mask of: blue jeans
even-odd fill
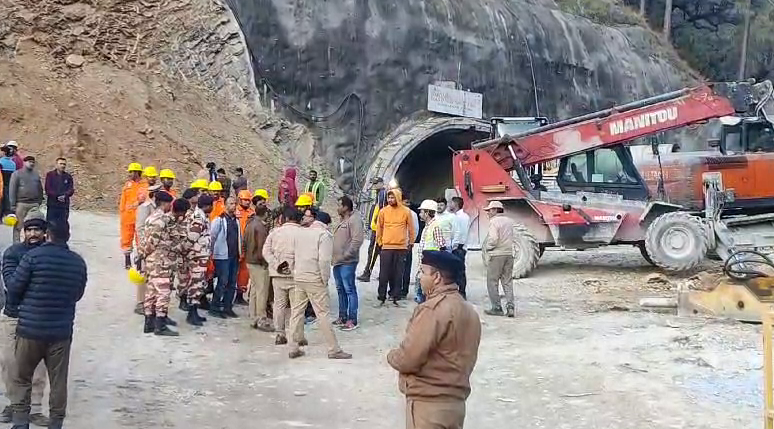
[[[335,281],[338,294],[339,308],[339,319],[346,321],[351,321],[357,325],[358,301],[358,297],[355,278],[357,263],[333,266],[333,274]]]
[[[238,266],[238,258],[231,258],[223,260],[214,260],[215,270],[214,274],[217,279],[217,283],[214,290],[212,308],[220,311],[232,309],[236,291],[236,285]]]

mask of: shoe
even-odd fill
[[[11,422],[12,418],[12,410],[10,406],[6,406],[2,411],[0,414],[0,423],[7,423]]]
[[[183,293],[179,298],[180,300],[179,305],[179,309],[184,312],[188,312],[190,307],[187,301],[187,296]]]
[[[357,279],[358,281],[365,282],[370,282],[371,273],[367,272],[365,272],[358,276]]]
[[[29,415],[29,419],[30,423],[36,426],[43,427],[50,427],[51,422],[48,417],[41,413],[34,413]]]
[[[186,318],[186,322],[191,325],[194,326],[203,326],[203,324],[198,315],[197,311],[196,306],[191,306],[188,311],[187,317]]]
[[[333,321],[332,324],[334,326],[342,326],[346,324],[346,322],[344,318],[340,317]]]
[[[283,345],[287,344],[287,339],[284,335],[278,334],[275,339],[275,345]]]
[[[132,267],[132,265],[131,254],[127,253],[125,253],[125,269],[128,270]]]
[[[295,359],[301,357],[305,355],[305,352],[301,350],[296,350],[289,352],[289,354],[288,355],[290,359]]]
[[[178,325],[176,321],[173,320],[167,316],[164,317],[165,321],[165,324],[168,326],[176,326]]]
[[[492,307],[494,308],[488,310],[484,310],[484,314],[491,316],[504,316],[504,313],[501,307]]]
[[[227,318],[223,313],[219,311],[214,309],[210,309],[209,311],[208,309],[208,314],[214,318],[225,319]]]
[[[341,331],[352,331],[358,328],[358,325],[354,322],[350,320],[351,321],[348,321],[342,326],[340,328]]]
[[[386,301],[384,300],[379,300],[379,302],[373,306],[375,307],[373,308],[382,308],[386,305]]]
[[[234,309],[229,309],[231,308],[224,310],[223,313],[226,316],[230,318],[239,318],[239,315],[232,310]]]
[[[30,429],[30,427],[29,423],[25,424],[16,424],[16,423],[9,429]]]
[[[144,304],[142,303],[137,303],[134,310],[134,313],[140,315],[144,315]]]
[[[299,346],[304,347],[308,346],[309,344],[308,340],[305,338],[298,342],[298,344]]]
[[[248,305],[248,302],[244,299],[243,292],[237,292],[236,297],[234,303],[236,305],[241,305],[243,306]]]
[[[179,333],[170,329],[167,324],[168,317],[156,317],[154,325],[154,334],[158,336],[179,336]]]
[[[61,420],[53,420],[49,423],[48,428],[49,429],[62,429],[63,427],[63,421]]]
[[[261,321],[263,322],[256,323],[254,328],[261,331],[266,332],[274,332],[274,328],[270,323],[266,321]]]
[[[513,304],[508,304],[506,307],[506,316],[509,318],[514,318],[515,316],[515,308]]]
[[[352,354],[347,353],[342,350],[338,350],[340,351],[333,352],[329,352],[328,355],[328,359],[330,359],[343,360],[352,359]]]
[[[145,319],[143,332],[146,333],[150,333],[154,332],[155,321],[155,317],[153,316],[145,316]]]
[[[402,306],[399,302],[398,299],[393,299],[391,301],[394,307],[402,308]]]

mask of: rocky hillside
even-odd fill
[[[43,0],[35,2],[0,0],[0,140],[16,139],[24,152],[39,155],[42,169],[48,169],[57,155],[70,158],[78,189],[74,205],[81,208],[114,209],[127,162],[133,161],[171,168],[187,183],[203,163],[211,160],[228,167],[244,166],[253,184],[274,188],[283,165],[290,162],[301,163],[311,162],[312,138],[304,128],[280,119],[261,108],[252,84],[251,71],[239,32],[225,7],[211,0],[143,0],[103,1]]]

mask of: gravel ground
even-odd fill
[[[760,428],[762,409],[762,355],[759,326],[638,311],[637,302],[641,296],[669,296],[669,286],[647,284],[644,277],[653,272],[633,247],[580,252],[547,251],[535,276],[517,282],[518,314],[516,319],[482,317],[484,328],[479,362],[474,373],[466,427],[590,428]],[[361,329],[337,335],[343,347],[355,355],[352,361],[329,361],[316,326],[307,329],[311,345],[305,358],[289,362],[286,349],[273,346],[272,336],[249,329],[246,320],[214,321],[197,330],[183,325],[180,338],[159,338],[141,333],[141,317],[132,314],[134,292],[122,268],[116,217],[79,212],[73,214],[73,247],[87,259],[90,275],[86,296],[79,306],[71,367],[68,427],[81,429],[286,427],[395,429],[404,425],[404,401],[397,389],[397,376],[384,360],[388,350],[398,344],[413,307],[374,310],[376,283],[360,284]],[[470,300],[481,312],[487,300],[479,254],[468,255]],[[0,231],[3,244],[11,241],[9,229]],[[182,321],[183,315],[176,309],[171,316]]]

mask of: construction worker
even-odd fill
[[[325,185],[322,181],[318,180],[318,172],[312,169],[309,173],[309,181],[304,188],[304,192],[313,194],[314,204],[317,207],[321,206],[323,201],[326,196],[327,191]]]
[[[214,181],[209,183],[208,190],[213,198],[214,199],[213,210],[210,214],[210,220],[211,222],[225,211],[225,201],[222,196],[223,188],[222,184],[218,181]]]
[[[156,184],[158,177],[158,172],[154,166],[148,166],[144,168],[143,173],[143,178],[141,182],[143,186],[147,189],[147,188]],[[145,191],[140,194],[140,203],[144,202],[147,192]]]
[[[242,190],[238,192],[238,203],[236,211],[236,216],[239,223],[240,232],[243,237],[244,233],[249,218],[255,214],[252,204],[252,196],[249,190]],[[249,273],[244,252],[241,252],[237,276],[237,290],[235,300],[235,305],[247,305],[247,302],[244,298],[249,282]]]
[[[145,186],[141,183],[142,167],[139,163],[130,163],[127,170],[129,173],[129,179],[122,188],[119,204],[121,243],[121,249],[124,253],[125,259],[125,267],[128,271],[132,263],[131,257],[132,247],[132,243],[135,237],[135,233],[136,211],[140,203],[139,196],[141,192],[146,192]]]
[[[138,208],[136,212],[135,235],[138,243],[143,242],[145,223],[152,213],[156,210],[157,206],[155,199],[155,195],[161,188],[159,184],[148,187],[148,198]],[[135,307],[135,313],[139,315],[144,315],[144,300],[146,291],[146,287],[145,283],[138,283],[136,287],[136,297],[137,303]],[[135,263],[137,270],[144,273],[141,254],[138,252]]]
[[[420,212],[420,218],[425,222],[425,226],[422,232],[419,244],[418,253],[420,256],[425,250],[436,251],[442,250],[446,251],[451,242],[447,242],[442,223],[437,217],[438,203],[432,200],[424,200],[419,208]],[[426,298],[420,285],[419,278],[421,273],[417,272],[415,301],[418,303],[424,302]]]
[[[176,177],[174,173],[171,169],[162,169],[159,174],[159,176],[163,190],[171,195],[176,198],[178,193],[172,188],[174,184]]]
[[[186,308],[188,312],[186,322],[194,326],[201,326],[207,319],[199,315],[198,311],[200,302],[204,295],[207,267],[211,253],[211,241],[209,215],[213,207],[213,199],[208,195],[202,195],[198,200],[192,216],[186,221],[187,235],[183,250],[185,255],[188,273],[186,277],[187,283],[183,286],[187,303]]]
[[[208,183],[206,180],[200,179],[196,179],[190,184],[190,188],[198,190],[201,193],[207,193],[208,191]]]
[[[484,310],[486,315],[504,316],[499,290],[499,286],[502,286],[506,301],[506,315],[511,318],[515,316],[515,310],[512,272],[514,263],[513,247],[514,243],[514,222],[510,217],[503,215],[504,207],[500,201],[490,201],[485,209],[490,218],[488,230],[482,245],[482,254],[486,268],[487,290],[491,305],[491,309]]]
[[[171,277],[177,257],[174,250],[175,244],[172,238],[172,229],[173,217],[169,214],[172,209],[173,197],[165,192],[158,192],[155,198],[158,206],[155,212],[146,220],[145,233],[141,245],[147,272],[147,291],[144,303],[145,320],[144,333],[153,333],[160,336],[179,336],[178,332],[169,329],[169,325],[174,327],[177,323],[168,318],[168,312],[172,285]]]

